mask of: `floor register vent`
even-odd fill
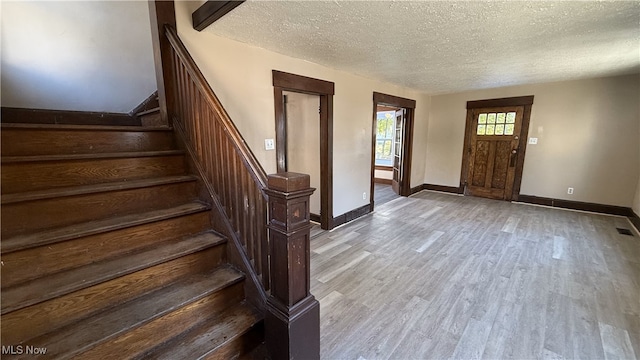
[[[624,228],[616,228],[617,232],[621,234],[630,236],[634,236],[632,232],[628,229]]]

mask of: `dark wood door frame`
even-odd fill
[[[460,185],[460,189],[465,190],[468,178],[471,135],[475,129],[470,128],[473,121],[473,109],[482,108],[518,106],[524,106],[522,121],[522,128],[518,146],[519,149],[517,154],[515,176],[512,193],[507,195],[505,200],[510,201],[517,201],[519,196],[521,184],[524,161],[525,157],[531,111],[534,97],[534,95],[527,96],[470,101],[467,102],[467,111],[464,142]]]
[[[276,129],[276,144],[277,172],[287,172],[286,145],[286,125],[285,106],[283,92],[288,91],[320,96],[320,140],[321,196],[321,208],[320,221],[322,229],[330,229],[333,225],[333,164],[332,160],[333,142],[333,96],[335,92],[335,86],[333,82],[326,81],[279,71],[273,69],[272,74],[274,90],[275,117]]]
[[[411,192],[410,180],[411,176],[411,166],[414,118],[416,101],[409,99],[381,93],[374,92],[373,97],[372,141],[371,158],[371,174],[370,197],[370,211],[374,210],[374,200],[375,158],[375,151],[377,128],[377,110],[378,106],[387,106],[395,108],[402,108],[406,109],[405,120],[405,132],[402,146],[403,148],[402,168],[405,175],[400,182],[400,196],[409,196]]]

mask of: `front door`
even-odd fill
[[[397,110],[395,115],[396,117],[394,133],[394,150],[393,163],[392,186],[393,191],[397,194],[400,194],[400,185],[403,175],[402,169],[402,165],[404,130],[405,108]]]
[[[465,194],[503,200],[510,200],[514,183],[522,127],[524,106],[519,106],[506,107],[482,108],[469,109],[472,113],[470,145],[468,149],[469,153],[469,162]]]

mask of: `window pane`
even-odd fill
[[[490,113],[489,115],[488,113],[487,122],[489,124],[495,124],[496,122],[496,114],[494,113]]]
[[[505,113],[498,113],[497,116],[497,123],[505,123],[505,119],[506,115]]]
[[[515,123],[516,113],[517,112],[508,112],[506,116],[506,123],[510,123],[511,124]]]
[[[497,124],[495,128],[495,135],[503,135],[504,133],[504,124]]]
[[[485,135],[485,129],[486,125],[480,124],[479,123],[477,130],[477,135]]]
[[[486,135],[494,135],[495,125],[487,125],[486,131]]]
[[[393,119],[388,119],[387,121],[386,134],[386,138],[393,138],[394,124],[394,123]]]
[[[507,124],[505,128],[505,135],[513,135],[514,133],[514,124]]]
[[[383,155],[384,155],[384,159],[390,159],[391,157],[391,151],[392,141],[390,140],[385,140],[384,144]]]
[[[376,141],[376,159],[383,159],[383,152],[384,140],[380,140]]]
[[[480,113],[478,120],[478,124],[486,124],[487,116],[487,114],[485,113],[481,114]]]
[[[379,138],[385,137],[384,136],[384,132],[385,124],[386,120],[382,119],[378,119],[377,122],[377,133],[376,137]]]

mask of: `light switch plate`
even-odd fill
[[[530,139],[529,137],[529,142],[527,143],[532,144],[537,144],[538,140],[538,138],[532,137]]]
[[[265,150],[274,150],[275,148],[275,144],[274,139],[265,139]]]

